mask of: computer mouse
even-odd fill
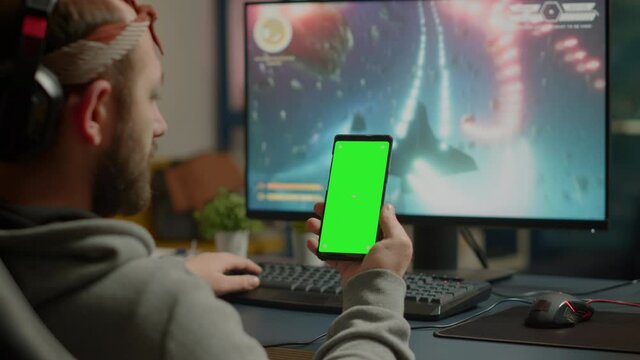
[[[542,295],[535,299],[531,307],[528,315],[525,321],[526,326],[540,328],[559,328],[575,326],[576,323],[590,319],[594,312],[593,307],[585,301],[578,299],[571,295],[559,292],[554,292]]]

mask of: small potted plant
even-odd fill
[[[259,222],[247,218],[245,205],[246,201],[244,196],[238,193],[228,191],[226,188],[220,188],[216,196],[205,204],[202,209],[194,212],[194,217],[198,226],[198,230],[202,238],[207,239],[215,239],[216,250],[233,253],[242,256],[247,257],[249,235],[251,230],[257,230],[259,227]]]

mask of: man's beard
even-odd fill
[[[118,131],[117,138],[112,147],[102,158],[96,171],[96,176],[94,182],[93,205],[93,211],[102,216],[112,216],[117,214],[130,215],[140,212],[148,205],[151,197],[149,161],[156,147],[155,140],[151,152],[142,154],[140,142],[136,143],[134,138],[129,136],[132,130],[125,125]],[[144,154],[144,159],[140,158]]]

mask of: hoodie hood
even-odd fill
[[[0,231],[0,257],[31,304],[35,307],[40,306],[97,281],[118,267],[139,258],[148,257],[154,249],[154,242],[147,230],[130,222],[98,218],[98,217],[64,221],[57,221],[40,225]]]

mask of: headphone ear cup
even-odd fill
[[[18,33],[15,44],[15,58],[0,62],[0,161],[18,161],[28,159],[51,143],[55,135],[60,110],[63,104],[63,90],[61,84],[53,73],[40,64],[46,51],[45,42],[50,19],[58,0],[27,0],[20,1],[23,5],[20,12],[21,17],[16,23]]]
[[[29,118],[29,126],[27,130],[27,135],[34,146],[34,150],[39,150],[49,145],[55,136],[57,131],[61,109],[63,104],[63,90],[61,85],[56,76],[44,66],[39,66],[35,76],[35,88],[31,98],[31,104]]]
[[[14,161],[26,159],[50,145],[55,137],[58,126],[60,113],[63,103],[63,89],[56,76],[43,66],[39,66],[36,72],[34,86],[26,111],[22,110],[25,103],[15,98],[11,92],[5,92],[0,100],[4,108],[2,115],[5,119],[0,119],[0,127],[2,131],[0,135],[0,159],[8,161]]]

